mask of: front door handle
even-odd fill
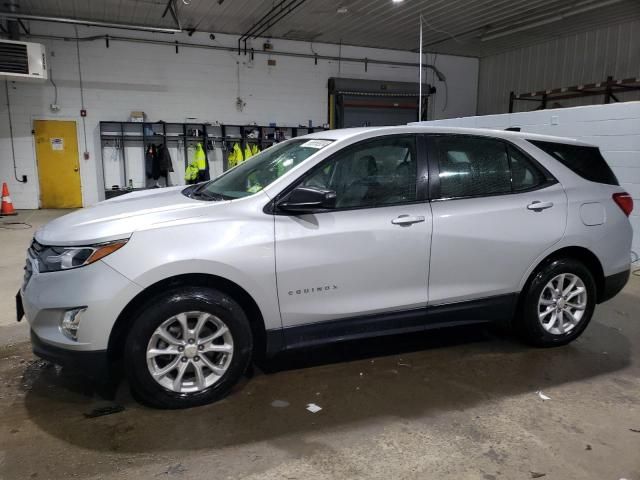
[[[533,202],[527,206],[527,209],[535,211],[540,211],[553,207],[553,202],[545,202],[535,201]]]
[[[401,215],[391,221],[391,224],[404,226],[409,225],[416,223],[424,222],[426,217],[422,216]]]

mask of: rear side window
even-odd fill
[[[528,157],[516,148],[502,141],[494,139],[452,135],[440,137],[438,141],[439,150],[440,188],[440,198],[459,198],[495,195],[528,191],[543,187],[552,180]]]
[[[612,185],[619,185],[618,181],[597,147],[575,145],[533,140],[528,141],[557,160],[578,175],[587,180],[594,182]]]
[[[512,188],[514,192],[519,192],[533,189],[545,183],[547,180],[545,176],[539,169],[534,166],[527,156],[512,146],[508,146],[508,151],[511,164],[512,184]]]

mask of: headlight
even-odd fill
[[[126,244],[128,240],[125,239],[96,245],[79,247],[50,247],[44,246],[38,255],[38,264],[40,272],[50,272],[70,269],[88,265],[97,261],[114,252]]]

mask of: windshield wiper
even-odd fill
[[[226,200],[224,196],[219,194],[213,193],[203,189],[197,189],[190,194],[191,198],[196,198],[208,201],[219,201]]]

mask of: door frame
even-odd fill
[[[333,161],[338,155],[343,155],[346,150],[355,149],[364,144],[381,140],[387,138],[413,136],[415,140],[416,152],[416,164],[417,168],[416,177],[416,200],[411,202],[405,202],[397,204],[343,208],[334,211],[342,211],[388,207],[399,205],[426,203],[430,202],[429,193],[429,156],[431,152],[427,152],[427,144],[426,135],[415,132],[401,132],[371,137],[352,143],[343,147],[329,155],[314,166],[303,172],[278,193],[273,199],[264,206],[263,212],[272,215],[297,216],[290,213],[278,211],[277,204],[301,182],[305,179],[324,167],[327,163]],[[316,212],[308,212],[308,214],[319,214],[324,213],[323,209]]]
[[[451,133],[428,133],[422,135],[424,138],[426,155],[426,159],[428,163],[429,179],[429,193],[428,200],[436,202],[475,198],[481,198],[519,194],[543,189],[560,182],[547,169],[530,154],[517,145],[506,139],[498,137],[469,134]],[[514,191],[490,194],[483,194],[459,197],[445,198],[440,198],[440,158],[442,154],[440,147],[440,138],[453,138],[457,137],[495,141],[503,144],[509,163],[509,169],[511,172],[511,162],[508,148],[512,148],[520,153],[542,173],[546,178],[545,182],[529,189],[525,190]]]
[[[31,126],[31,134],[33,157],[33,168],[35,173],[36,189],[38,208],[39,210],[41,207],[41,200],[40,183],[35,136],[35,121],[55,121],[74,122],[76,126],[76,131],[77,149],[79,157],[78,160],[78,164],[80,176],[80,188],[82,208],[86,207],[85,189],[84,168],[82,154],[83,150],[81,147],[79,129],[79,125],[81,122],[81,117],[74,117],[47,115],[40,114],[36,115],[32,114],[30,118]]]

